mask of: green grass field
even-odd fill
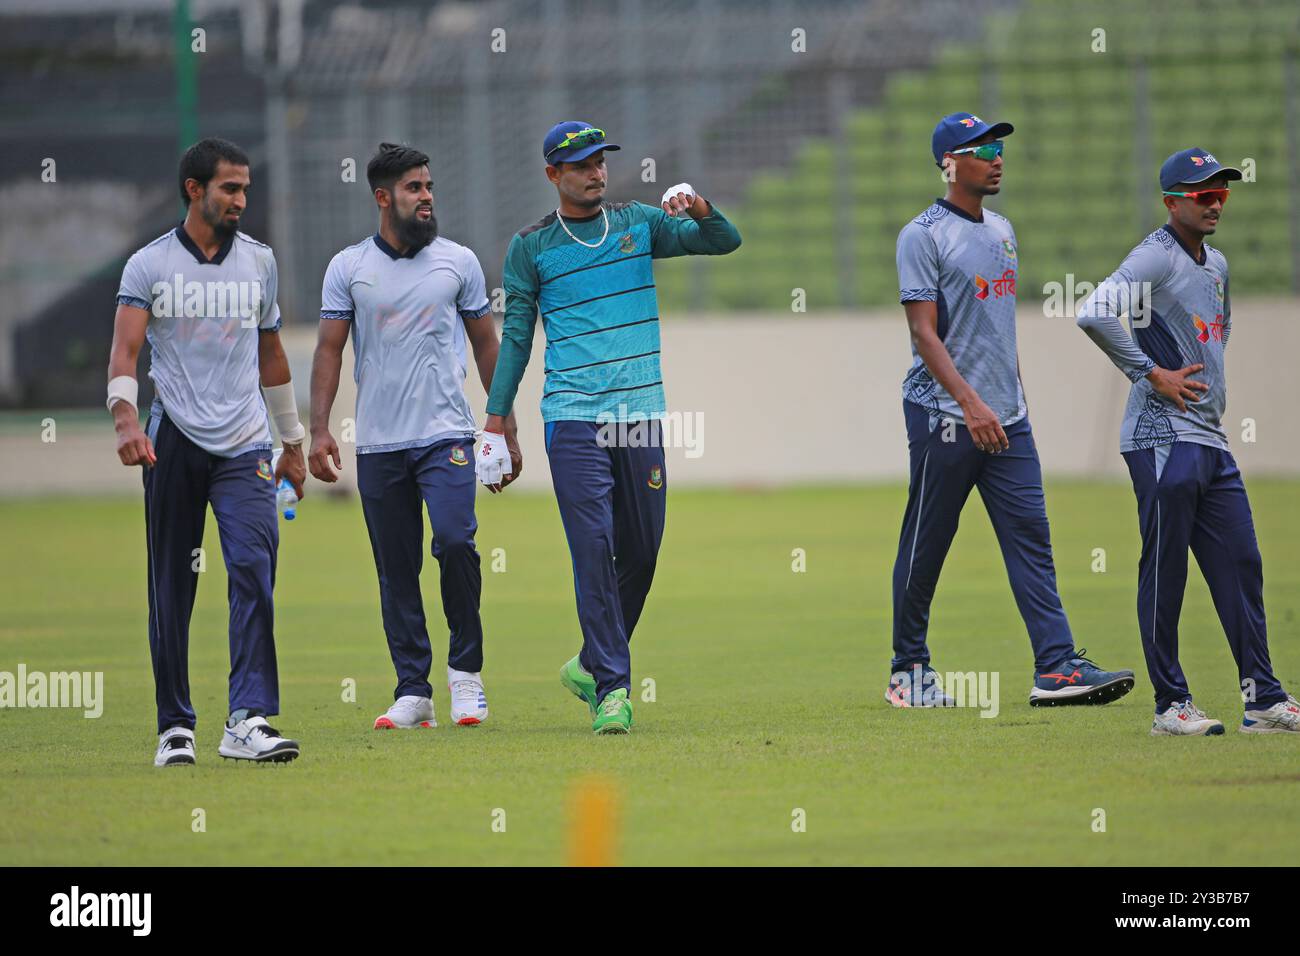
[[[1182,627],[1183,662],[1199,704],[1230,727],[1225,738],[1151,739],[1151,701],[1134,620],[1136,509],[1128,486],[1050,483],[1048,493],[1059,579],[1078,642],[1105,666],[1131,666],[1141,675],[1134,693],[1109,707],[1041,710],[1027,706],[1032,659],[986,516],[973,496],[941,583],[930,637],[938,670],[1000,672],[1001,713],[894,711],[882,700],[889,660],[889,577],[905,491],[897,486],[754,492],[673,492],[657,581],[634,642],[634,683],[653,677],[657,701],[636,703],[636,727],[628,738],[593,738],[585,708],[558,686],[556,670],[579,646],[568,556],[553,499],[516,493],[479,501],[490,721],[477,729],[447,726],[447,693],[434,675],[438,730],[379,734],[370,725],[389,703],[394,680],[379,620],[375,575],[358,503],[308,497],[298,521],[282,528],[277,613],[283,714],[274,723],[303,742],[303,758],[283,768],[236,765],[217,758],[228,668],[224,571],[213,521],[192,631],[191,678],[198,717],[199,766],[156,771],[152,681],[147,644],[142,506],[136,499],[0,503],[0,670],[103,670],[106,702],[99,720],[71,710],[0,709],[0,864],[562,864],[568,856],[568,800],[587,773],[608,778],[620,798],[617,860],[629,864],[1285,864],[1300,839],[1298,741],[1236,734],[1241,709],[1233,664],[1199,572],[1192,571]],[[1294,506],[1300,484],[1260,480],[1250,485],[1264,556],[1273,659],[1283,683],[1300,689],[1300,512]],[[436,649],[445,640],[433,560],[427,560],[425,589]],[[1093,548],[1106,548],[1108,571],[1092,572]],[[495,548],[505,548],[506,573],[489,571]],[[807,551],[806,573],[790,570],[795,547]],[[791,830],[795,807],[806,811],[806,833]],[[193,809],[205,810],[206,832],[191,831]],[[342,700],[346,678],[356,680],[357,702]],[[1106,832],[1093,832],[1094,808],[1106,812]]]

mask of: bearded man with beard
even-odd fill
[[[423,548],[422,505],[427,510],[433,536],[431,553],[439,563],[442,602],[450,633],[447,674],[452,722],[461,725],[479,724],[489,716],[482,682],[481,569],[475,541],[474,419],[464,392],[468,338],[485,389],[490,389],[499,347],[479,261],[471,250],[438,235],[428,155],[408,146],[382,143],[366,170],[379,215],[379,232],[333,256],[324,277],[319,334],[312,369],[310,470],[320,481],[336,482],[342,458],[328,423],[340,376],[342,351],[351,331],[355,356],[357,481],[379,581],[383,625],[397,676],[393,707],[375,720],[374,729],[436,728],[429,674],[433,660],[419,583]],[[522,466],[512,420],[508,432],[516,478]]]

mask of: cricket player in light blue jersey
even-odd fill
[[[1132,383],[1121,429],[1121,450],[1134,483],[1142,541],[1138,580],[1138,624],[1155,698],[1152,735],[1195,736],[1224,734],[1224,726],[1195,705],[1178,659],[1180,614],[1185,591],[1190,549],[1203,573],[1238,669],[1244,703],[1241,733],[1300,733],[1300,704],[1280,683],[1270,663],[1264,605],[1262,562],[1246,490],[1221,420],[1227,403],[1225,355],[1232,326],[1228,265],[1224,255],[1204,241],[1216,231],[1230,191],[1228,182],[1242,179],[1241,170],[1223,165],[1207,151],[1193,146],[1169,156],[1160,170],[1159,183],[1169,220],[1135,247],[1116,270],[1080,308],[1077,323]],[[1120,319],[1130,315],[1132,335]]]
[[[940,572],[971,489],[978,488],[998,539],[1010,584],[1034,651],[1035,675],[1028,702],[1035,706],[1107,703],[1126,694],[1134,685],[1133,671],[1105,672],[1076,648],[1057,588],[1040,466],[1019,374],[1016,329],[1016,283],[1020,254],[1008,219],[983,207],[984,198],[1001,192],[1003,139],[1014,131],[1010,123],[989,124],[969,112],[945,116],[934,129],[931,146],[934,163],[945,170],[948,192],[901,230],[896,248],[900,293],[910,332],[914,359],[901,388],[910,459],[910,484],[893,577],[893,659],[885,699],[898,708],[953,706],[932,667],[927,640],[930,610]]]
[[[275,488],[280,477],[288,478],[301,498],[306,471],[301,444],[305,436],[279,334],[276,261],[270,248],[237,230],[250,181],[248,157],[236,145],[220,139],[204,139],[187,150],[180,163],[179,187],[188,211],[183,223],[136,252],[126,263],[118,295],[109,371],[108,402],[118,435],[118,455],[124,466],[142,465],[148,557],[149,639],[155,677],[159,740],[154,763],[160,767],[195,763],[194,715],[188,675],[189,626],[199,578],[206,510],[213,507],[229,577],[230,713],[218,752],[225,758],[283,763],[299,756],[299,743],[283,738],[265,719],[279,713],[278,676],[273,630],[273,592],[278,541]],[[145,431],[138,419],[137,360],[145,339],[151,346],[150,378],[156,392]],[[268,414],[275,422],[285,450],[273,472]]]
[[[410,147],[384,143],[368,165],[367,178],[379,211],[379,231],[333,256],[324,277],[318,343],[313,363],[310,468],[320,481],[336,482],[340,448],[329,431],[329,414],[337,392],[343,349],[351,332],[355,356],[357,479],[379,581],[383,624],[398,680],[392,706],[375,720],[375,729],[436,727],[430,676],[432,655],[419,580],[423,559],[423,504],[433,532],[432,555],[439,563],[443,610],[450,630],[446,677],[453,723],[465,726],[486,721],[489,712],[482,682],[483,636],[480,615],[481,571],[475,540],[474,418],[464,393],[468,340],[485,389],[491,387],[499,347],[480,265],[473,251],[439,235],[428,155]],[[522,467],[512,419],[504,425],[515,478]]]

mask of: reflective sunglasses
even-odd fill
[[[601,142],[605,139],[605,131],[595,128],[588,128],[568,134],[565,139],[546,152],[547,157],[558,150],[570,147],[581,147]]]
[[[1190,192],[1164,191],[1162,195],[1183,198],[1190,198],[1202,206],[1212,206],[1216,200],[1225,204],[1230,192],[1229,188],[1208,189]]]
[[[1004,144],[1002,140],[996,140],[985,144],[947,151],[954,155],[972,153],[977,158],[988,161],[992,161],[997,157],[1002,155]]]

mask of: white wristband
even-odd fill
[[[123,375],[112,378],[108,383],[106,404],[110,412],[116,402],[121,401],[127,402],[138,411],[138,382],[134,377]]]
[[[305,439],[305,429],[300,420],[292,381],[281,384],[262,388],[268,412],[274,422],[283,444],[299,444]]]

